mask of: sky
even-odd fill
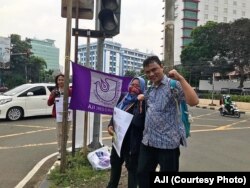
[[[64,66],[64,62],[66,39],[66,18],[61,18],[61,0],[0,0],[0,36],[4,37],[8,37],[12,34],[17,34],[21,36],[23,41],[26,38],[35,38],[40,40],[49,39],[55,40],[55,46],[60,49],[60,65]],[[162,49],[161,45],[163,44],[162,40],[163,34],[162,32],[163,28],[162,22],[165,20],[163,16],[164,12],[163,8],[165,3],[161,0],[121,0],[121,9],[120,32],[121,33],[109,40],[116,42],[121,43],[123,48],[136,49],[143,52],[152,52],[157,55],[160,56]],[[95,29],[95,18],[93,20],[79,19],[79,29]],[[71,42],[71,60],[74,60],[74,38],[72,35]],[[79,45],[86,44],[87,39],[82,36],[79,40]],[[76,27],[74,18],[72,21],[72,28]],[[97,40],[92,38],[90,42],[94,42]]]

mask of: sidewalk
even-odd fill
[[[200,99],[200,103],[195,107],[200,108],[214,110],[218,110],[220,107],[219,102],[218,100],[214,100],[213,103],[214,104],[210,104],[213,102],[211,100],[205,99]],[[237,105],[239,109],[241,114],[250,114],[250,103],[248,103],[236,102],[236,106]]]

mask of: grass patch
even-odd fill
[[[75,157],[69,156],[67,166],[65,173],[60,173],[60,168],[61,167],[57,166],[50,172],[51,173],[47,176],[51,183],[50,188],[66,187],[75,188],[85,188],[89,187],[94,188],[99,188],[106,187],[109,179],[110,171],[111,170],[103,170],[97,171],[93,169],[87,158],[87,156],[80,152],[76,152]]]

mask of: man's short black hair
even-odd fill
[[[158,57],[159,56],[150,56],[144,60],[143,63],[143,68],[147,66],[151,63],[155,63],[154,62],[160,65],[162,65],[162,63]]]

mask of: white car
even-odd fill
[[[41,83],[33,83],[31,84],[24,84],[14,88],[0,95],[0,119],[6,119],[14,121],[17,120],[21,119],[23,117],[35,116],[44,115],[51,115],[52,113],[52,106],[47,106],[47,101],[51,92],[55,86],[55,84]]]

